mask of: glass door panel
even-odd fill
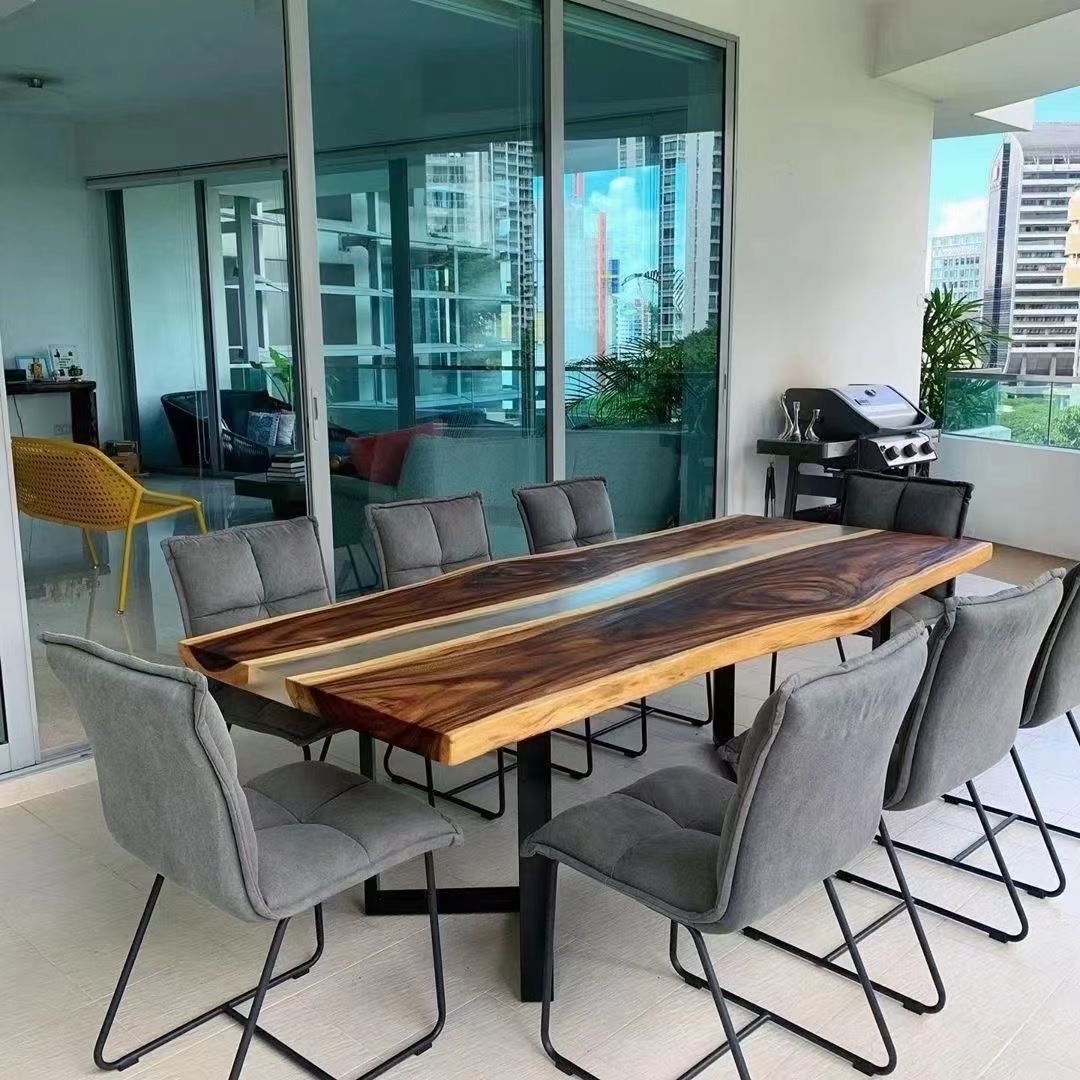
[[[427,0],[366,0],[355,4],[310,0],[309,13],[317,183],[317,214],[334,536],[339,594],[371,588],[377,581],[363,508],[374,503],[482,492],[496,556],[526,550],[511,489],[545,479],[545,359],[540,312],[541,34],[540,3],[438,2]]]
[[[565,37],[566,160],[564,182],[566,339],[566,475],[605,475],[612,497],[619,534],[636,534],[712,517],[717,479],[718,329],[724,199],[724,49],[578,5],[567,3]]]

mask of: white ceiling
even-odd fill
[[[152,18],[145,0],[37,0],[0,19],[0,79],[37,74],[66,96],[75,117],[101,117],[120,112],[153,111],[183,103],[212,103],[238,91],[249,96],[268,93],[284,96],[280,7],[257,0],[188,0],[174,3],[152,3]],[[1,0],[8,8],[16,0]]]

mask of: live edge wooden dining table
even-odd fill
[[[189,639],[179,645],[183,662],[209,676],[355,729],[361,735],[361,769],[375,778],[372,739],[383,740],[449,766],[461,764],[501,747],[518,746],[517,799],[519,837],[523,839],[551,817],[550,732],[709,672],[714,676],[713,737],[718,744],[734,734],[734,665],[741,660],[878,626],[886,637],[889,613],[900,602],[986,562],[992,545],[975,541],[740,515],[578,549],[481,564],[423,583]],[[543,963],[542,879],[536,859],[520,859],[518,884],[439,890],[441,912],[519,912],[522,1000],[540,1000]],[[423,889],[383,889],[376,878],[365,884],[367,914],[426,914]]]

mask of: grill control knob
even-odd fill
[[[903,455],[910,458],[916,456],[918,452],[918,448],[915,443],[911,442],[903,444],[902,451]]]
[[[924,455],[932,455],[934,452],[933,444],[928,440],[919,445],[919,452]]]
[[[883,451],[885,458],[891,461],[896,459],[899,455],[899,448],[894,444],[889,444],[885,446]]]

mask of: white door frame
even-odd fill
[[[36,764],[41,760],[27,608],[25,594],[18,513],[14,483],[7,392],[4,386],[0,391],[0,599],[0,671],[3,681],[4,717],[7,728],[7,743],[0,746],[0,774]]]
[[[284,0],[290,199],[291,213],[290,238],[296,288],[293,310],[301,363],[301,383],[304,395],[308,511],[320,524],[319,536],[332,600],[335,596],[335,568],[323,336],[318,245],[315,162],[307,0]]]

